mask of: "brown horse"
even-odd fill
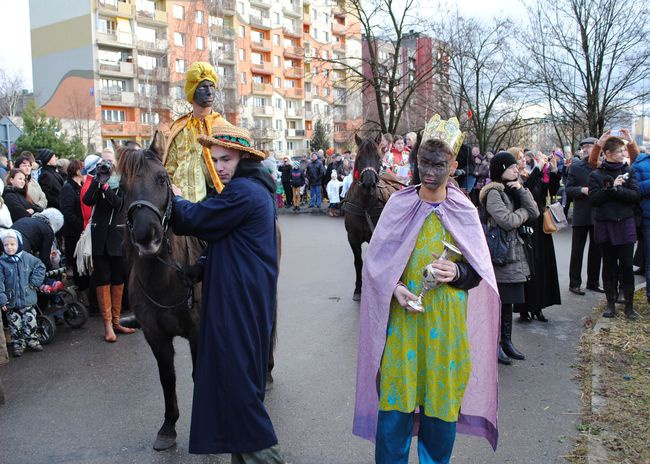
[[[172,196],[169,177],[161,162],[165,144],[161,134],[156,133],[150,149],[138,149],[126,146],[118,149],[118,170],[121,175],[121,185],[125,192],[124,202],[127,218],[127,236],[125,242],[127,266],[129,270],[128,293],[130,305],[157,362],[165,403],[164,421],[158,432],[154,445],[155,450],[166,450],[175,444],[176,438],[175,424],[179,416],[176,392],[173,339],[179,335],[189,340],[193,364],[196,358],[198,336],[200,284],[196,284],[185,271],[195,264],[202,251],[198,240],[175,236],[169,228],[172,212]]]

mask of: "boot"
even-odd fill
[[[616,315],[616,308],[615,306],[618,295],[616,290],[612,284],[608,282],[604,282],[604,286],[607,302],[607,306],[605,312],[601,315],[606,318],[614,318]]]
[[[507,365],[511,365],[512,364],[512,360],[507,356],[499,344],[498,351],[498,362],[501,364]]]
[[[120,323],[120,318],[122,306],[122,301],[124,288],[124,284],[116,285],[110,286],[110,291],[112,306],[112,324],[113,328],[116,333],[125,334],[131,334],[135,332],[135,329],[123,327]]]
[[[634,289],[625,288],[623,293],[624,293],[625,302],[624,313],[628,320],[638,320],[638,314],[634,310],[633,305]]]
[[[511,305],[502,305],[501,316],[501,347],[507,356],[513,359],[524,360],[525,356],[515,348],[511,340],[512,328],[512,322],[513,314]]]
[[[114,332],[112,322],[111,297],[110,285],[104,285],[102,286],[97,286],[96,289],[98,303],[103,320],[105,333],[104,336],[105,341],[111,343],[115,342],[117,338]]]

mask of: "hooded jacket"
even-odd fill
[[[479,197],[481,204],[485,206],[488,216],[488,225],[496,225],[506,231],[508,244],[508,263],[501,266],[493,266],[497,283],[525,283],[530,274],[530,268],[526,256],[523,239],[519,235],[518,228],[531,219],[539,217],[539,210],[529,190],[522,188],[506,193],[505,185],[499,182],[491,182],[481,189]],[[521,206],[516,209],[511,195],[516,196]]]
[[[37,304],[37,294],[35,289],[43,283],[45,275],[45,266],[39,259],[27,252],[22,251],[11,257],[5,254],[0,257],[0,307],[5,305],[10,308],[23,308]]]
[[[7,186],[4,191],[3,196],[6,205],[10,212],[11,217],[14,222],[22,218],[32,216],[26,209],[33,209],[34,212],[39,212],[43,210],[40,207],[29,202],[24,193],[11,186]]]

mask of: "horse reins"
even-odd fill
[[[342,206],[343,210],[357,216],[361,216],[365,218],[370,229],[371,235],[374,231],[375,225],[373,222],[371,213],[381,212],[384,207],[376,206],[365,208],[355,203],[348,200],[345,200]],[[376,169],[372,166],[368,166],[359,171],[359,178],[356,182],[357,186],[362,186],[361,178],[365,172],[372,172],[377,180],[379,180],[379,175]]]

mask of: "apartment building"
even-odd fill
[[[95,122],[97,146],[110,144],[110,140],[134,139],[146,144],[157,128],[166,129],[172,120],[190,109],[184,94],[185,70],[196,60],[212,62],[219,76],[216,109],[230,121],[250,129],[258,148],[290,155],[302,154],[307,151],[315,122],[320,119],[332,135],[332,144],[339,149],[348,147],[361,117],[361,97],[346,91],[346,73],[326,60],[348,54],[361,56],[360,29],[343,10],[343,3],[333,5],[329,0],[95,0],[68,2],[30,0],[34,86],[37,103],[50,115],[70,119],[86,118]]]

